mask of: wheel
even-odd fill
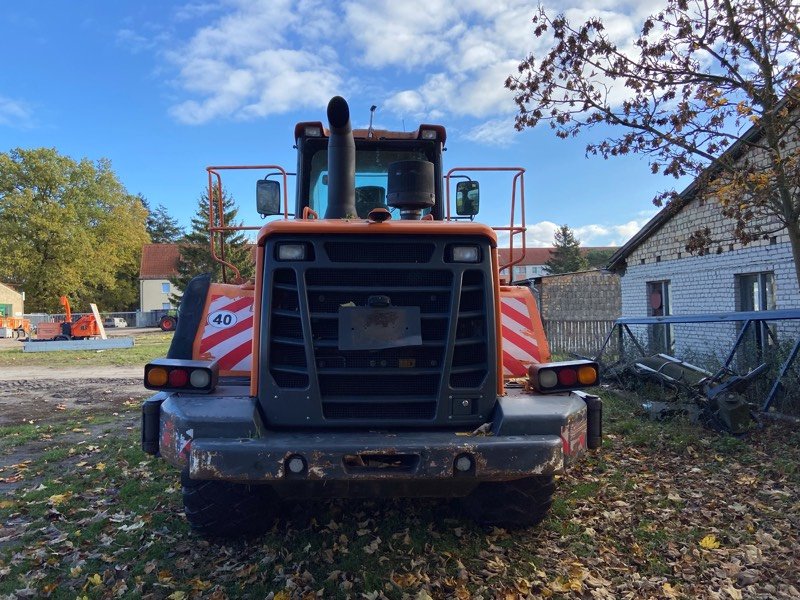
[[[175,331],[177,321],[175,317],[167,315],[162,317],[159,322],[159,326],[162,331]]]
[[[53,338],[54,341],[69,341],[70,339],[70,337],[62,334],[63,335],[58,335]]]
[[[508,481],[483,483],[461,501],[465,513],[476,522],[483,525],[494,525],[509,528],[529,527],[540,523],[545,517],[552,503],[555,486],[553,476],[540,476]]]
[[[182,492],[185,514],[193,531],[204,537],[228,537],[254,535],[262,533],[270,528],[278,511],[278,500],[266,486],[239,484],[221,481],[195,480],[189,478],[188,470],[184,470],[181,475]]]

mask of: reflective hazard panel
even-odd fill
[[[550,353],[538,310],[535,300],[529,288],[518,286],[500,286],[500,297],[503,361],[503,374],[506,379],[526,376],[529,364],[549,362]]]
[[[249,375],[252,367],[253,303],[253,291],[234,286],[222,284],[211,284],[206,302],[205,320],[201,322],[194,344],[194,359],[206,360],[214,358],[218,360],[221,375]]]

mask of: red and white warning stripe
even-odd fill
[[[503,351],[503,368],[505,377],[525,377],[529,364],[541,362],[541,355],[536,338],[532,332],[532,321],[529,311],[529,305],[522,299],[513,297],[501,296],[501,315]]]
[[[218,359],[220,371],[250,371],[252,362],[253,308],[254,297],[230,297],[220,295],[212,297],[208,310],[206,321],[199,347],[199,356],[204,357],[212,357]]]

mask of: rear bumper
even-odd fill
[[[262,438],[249,440],[200,439],[193,442],[188,461],[190,476],[195,479],[220,479],[236,481],[265,482],[280,480],[318,480],[447,479],[455,477],[469,477],[476,480],[493,480],[514,479],[534,475],[550,475],[563,467],[563,453],[561,440],[554,436],[465,437],[443,432],[437,432],[390,435],[378,433],[295,434],[279,432],[270,432]],[[301,473],[292,473],[287,464],[298,457],[304,467]],[[465,471],[456,470],[456,460],[467,456],[471,467]]]
[[[406,481],[452,482],[457,483],[506,480],[558,473],[586,449],[586,406],[581,396],[570,394],[543,397],[512,395],[499,400],[489,431],[478,433],[435,430],[391,431],[288,431],[267,429],[262,421],[254,398],[247,396],[245,388],[224,388],[209,396],[182,396],[178,394],[157,394],[146,402],[143,411],[143,446],[152,453],[157,450],[164,459],[180,468],[188,468],[190,477],[194,479],[263,483]],[[295,472],[288,466],[294,458]]]

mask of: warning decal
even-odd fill
[[[253,310],[253,296],[230,297],[223,295],[212,295],[208,310],[208,315],[199,346],[198,353],[200,358],[217,358],[221,372],[250,372],[252,360]]]

